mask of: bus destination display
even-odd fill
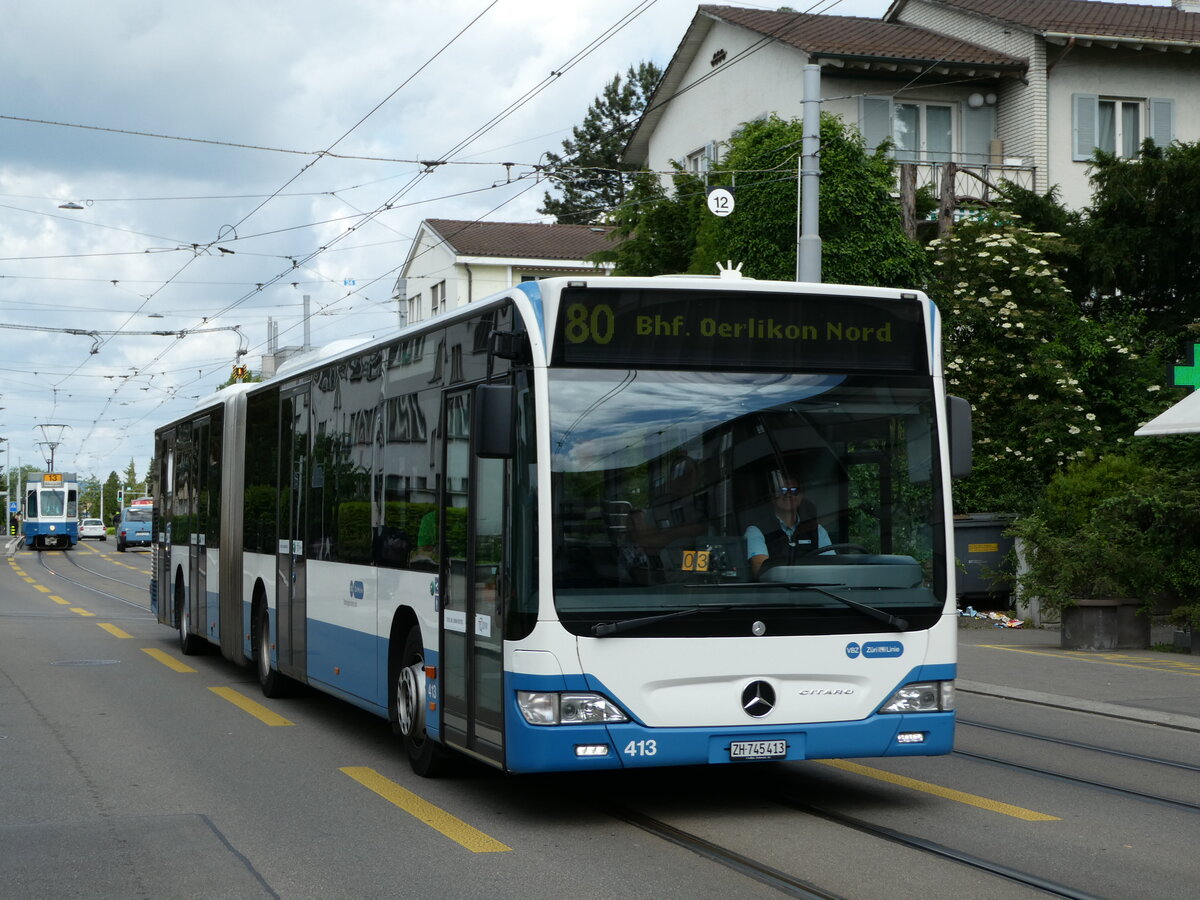
[[[929,362],[925,348],[921,304],[918,300],[761,292],[616,290],[592,287],[562,291],[552,364],[570,366],[629,366],[662,368],[723,367],[767,368],[782,367],[819,371],[929,374]]]

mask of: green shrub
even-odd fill
[[[1079,461],[1053,478],[1036,510],[1016,522],[1010,532],[1023,540],[1028,570],[1018,580],[1023,591],[1039,598],[1044,606],[1057,607],[1085,598],[1116,597],[1137,599],[1146,610],[1192,601],[1200,594],[1200,493],[1191,472],[1157,468],[1127,457],[1112,456]]]

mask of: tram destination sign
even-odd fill
[[[755,291],[630,289],[591,287],[565,289],[561,296],[552,359],[554,365],[589,367],[602,366],[673,368],[710,368],[797,369],[811,371],[929,374],[922,305],[919,300]]]

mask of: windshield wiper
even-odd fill
[[[723,611],[730,608],[726,605],[708,605],[687,608],[664,614],[634,618],[610,623],[598,623],[592,626],[591,630],[594,636],[601,637],[634,630],[660,622],[689,615],[703,611]]]
[[[789,590],[803,590],[810,589],[836,600],[857,611],[869,617],[895,628],[900,631],[907,631],[910,623],[904,618],[892,615],[882,610],[859,602],[825,589],[827,587],[846,587],[846,585],[837,584],[821,585],[813,584],[785,583],[781,585]]]

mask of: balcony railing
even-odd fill
[[[1026,190],[1034,190],[1036,182],[1036,166],[1025,164],[1022,157],[1005,158],[1001,163],[983,163],[966,159],[951,159],[955,166],[954,191],[957,201],[976,200],[987,202],[993,200],[1001,181],[1008,181]],[[897,160],[899,166],[912,165],[915,171],[915,185],[918,190],[924,187],[931,187],[934,196],[941,200],[945,162]]]

